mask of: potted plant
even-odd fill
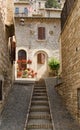
[[[58,77],[58,72],[60,67],[60,63],[57,59],[53,58],[51,58],[48,63],[48,64],[50,68],[56,77],[57,75]]]

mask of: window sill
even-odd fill
[[[47,40],[46,39],[42,40],[37,39],[36,41],[39,42],[46,42]]]

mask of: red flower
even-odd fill
[[[32,62],[30,59],[26,62],[29,64],[33,63]]]
[[[17,63],[21,63],[22,61],[21,60],[17,60]]]
[[[22,63],[27,63],[27,60],[24,60],[23,58]]]

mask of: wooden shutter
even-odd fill
[[[15,48],[16,44],[15,42],[12,42],[11,51],[12,60],[15,61],[15,52],[16,46]]]
[[[78,108],[80,111],[80,87],[77,91],[78,99]]]
[[[0,102],[2,99],[2,80],[0,80]]]
[[[11,46],[11,60],[12,64],[14,60],[15,62],[15,58],[16,48],[16,44],[13,40],[13,37],[10,38],[11,44],[10,42]]]
[[[38,39],[42,40],[45,39],[45,27],[39,27],[38,30]]]
[[[37,63],[40,64],[44,64],[45,62],[45,55],[43,53],[39,53],[37,56]]]
[[[41,53],[41,63],[44,64],[45,62],[45,55]]]
[[[37,63],[40,64],[41,62],[41,54],[40,52],[37,56]]]

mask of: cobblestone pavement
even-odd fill
[[[77,123],[71,116],[70,114],[66,109],[61,97],[56,91],[53,84],[53,79],[46,79],[45,82],[46,80],[46,84],[48,92],[49,100],[50,98],[51,110],[53,119],[55,128],[55,130],[80,130],[80,127]]]
[[[8,98],[7,103],[2,114],[2,118],[0,128],[0,130],[22,130],[24,129],[24,125],[26,120],[26,117],[27,113],[30,100],[32,90],[33,86],[34,85],[17,85],[15,84],[12,89],[10,93]]]

